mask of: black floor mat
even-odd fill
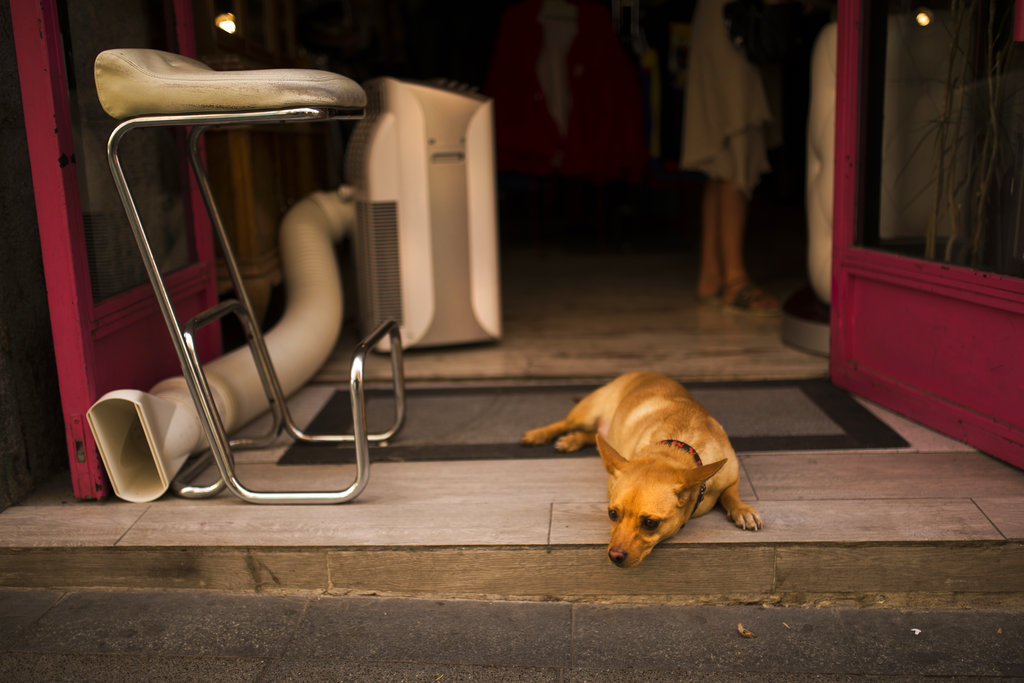
[[[517,444],[521,432],[559,420],[571,407],[573,401],[597,387],[573,385],[445,389],[411,389],[407,391],[407,417],[404,427],[386,447],[371,445],[371,461],[428,461],[547,457],[557,454],[552,446],[529,448]],[[725,428],[737,452],[887,449],[907,446],[903,438],[853,399],[852,395],[823,380],[720,383],[691,383],[686,386]],[[307,433],[351,433],[352,418],[348,393],[338,390],[308,427]],[[354,461],[354,448],[294,444],[279,460],[279,465],[326,464]],[[387,429],[393,420],[394,403],[389,391],[367,391],[367,419],[371,432]],[[597,452],[592,446],[570,455],[593,456]]]

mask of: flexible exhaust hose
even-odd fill
[[[347,193],[344,188],[336,192],[317,192],[297,202],[282,219],[279,240],[287,296],[285,311],[280,321],[263,337],[284,394],[290,395],[310,380],[329,357],[336,344],[344,317],[341,280],[334,252],[334,243],[340,241],[355,224],[355,204],[342,196]],[[162,380],[148,392],[121,390],[106,394],[90,408],[87,416],[116,495],[137,502],[154,500],[167,491],[170,481],[190,454],[208,447],[183,376]],[[270,408],[248,346],[243,346],[204,365],[204,369],[225,429],[232,432]]]

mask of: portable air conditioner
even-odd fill
[[[404,347],[427,347],[491,341],[501,337],[501,321],[492,100],[475,93],[439,85],[379,77],[364,84],[369,100],[367,117],[358,123],[348,147],[346,175],[356,192],[358,219],[354,239],[361,324],[367,331],[386,319],[398,320]]]

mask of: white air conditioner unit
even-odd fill
[[[369,99],[368,116],[357,124],[347,151],[347,179],[355,187],[359,220],[354,240],[361,324],[367,331],[386,319],[398,320],[404,348],[452,345],[497,340],[501,335],[501,323],[496,190],[492,99],[465,90],[390,78],[378,78],[363,84]]]

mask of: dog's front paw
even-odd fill
[[[736,525],[738,527],[745,530],[756,531],[763,527],[763,522],[761,517],[757,510],[751,506],[744,504],[734,510],[730,511],[729,516]]]
[[[556,440],[555,445],[556,450],[566,453],[577,451],[584,447],[595,443],[595,437],[593,433],[578,431],[571,432],[562,436]]]

